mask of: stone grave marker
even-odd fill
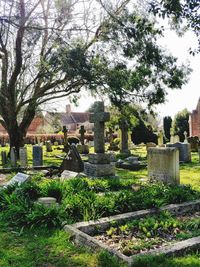
[[[61,179],[59,180],[63,181],[67,179],[75,178],[79,176],[79,173],[67,170],[64,170],[61,174]]]
[[[84,128],[84,124],[83,126],[82,124],[79,131],[81,144],[77,145],[77,149],[80,154],[88,154],[89,152],[89,146],[85,144],[85,137],[84,135],[86,131]]]
[[[178,143],[170,144],[165,145],[168,147],[175,147],[179,149],[179,161],[182,162],[191,162],[191,147],[189,143],[185,143],[177,142]]]
[[[2,166],[5,166],[7,163],[7,155],[6,151],[1,151],[1,154]]]
[[[126,119],[122,118],[119,123],[119,127],[121,131],[121,133],[120,152],[121,153],[129,155],[130,153],[130,151],[128,147],[128,140],[129,142],[128,131],[129,127],[128,123]]]
[[[84,171],[86,175],[94,177],[113,176],[115,175],[115,168],[114,164],[110,163],[110,156],[111,155],[103,153],[105,152],[105,140],[104,136],[105,124],[106,121],[109,121],[110,115],[108,112],[104,112],[104,103],[99,101],[100,102],[95,102],[95,108],[94,112],[90,116],[90,122],[94,122],[94,152],[96,153],[90,154],[89,155],[88,163],[87,161],[84,165]]]
[[[33,166],[42,166],[43,164],[43,150],[41,146],[35,145],[34,144],[32,152],[33,160]]]
[[[79,153],[75,145],[72,144],[68,153],[65,158],[64,157],[62,164],[61,162],[60,171],[62,171],[67,170],[77,172],[82,172],[84,169],[84,165]]]
[[[162,146],[164,144],[163,141],[163,136],[164,138],[163,132],[161,129],[158,134],[158,146]]]
[[[20,185],[25,182],[29,180],[30,178],[30,176],[26,174],[18,172],[13,178],[6,183],[5,187],[10,186],[8,185],[12,185],[16,183],[19,185]]]
[[[53,151],[51,141],[46,141],[46,152],[52,152]]]
[[[184,143],[188,143],[188,138],[187,133],[188,132],[184,131]]]
[[[10,153],[10,159],[11,165],[12,167],[16,167],[17,165],[17,153],[15,147],[12,147]]]
[[[28,165],[27,152],[27,148],[25,147],[21,147],[19,151],[19,155],[20,165],[22,167],[27,167]]]
[[[172,184],[180,184],[179,162],[179,151],[177,148],[171,147],[163,148],[159,148],[155,147],[157,148],[149,148],[148,151],[148,177],[153,180],[161,181],[162,182]]]
[[[173,128],[170,128],[170,143],[173,144],[174,142],[174,132]]]
[[[68,142],[67,136],[68,130],[66,127],[67,126],[63,126],[64,141],[64,144],[63,142],[64,147],[63,151],[66,153],[68,153],[69,152],[70,146]]]
[[[174,143],[176,143],[180,142],[180,137],[177,135],[175,135],[174,138]]]
[[[52,197],[40,197],[42,198],[38,198],[37,202],[47,207],[49,207],[53,206],[58,205],[56,198]]]

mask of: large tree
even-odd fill
[[[9,134],[10,140],[10,146],[15,146],[19,151],[28,128],[36,113],[37,108],[45,102],[78,93],[84,88],[99,89],[103,95],[105,88],[108,93],[115,82],[115,72],[119,74],[121,78],[127,79],[127,86],[121,88],[121,83],[115,87],[114,98],[120,99],[122,94],[129,92],[133,96],[141,97],[148,100],[150,104],[164,101],[166,87],[175,88],[180,88],[185,81],[185,74],[183,68],[177,68],[176,59],[167,55],[155,44],[157,37],[162,32],[154,27],[154,23],[148,21],[144,16],[142,17],[135,12],[131,14],[126,10],[131,0],[114,0],[110,1],[94,0],[87,0],[83,1],[75,0],[0,0],[0,66],[1,70],[0,79],[0,108],[1,122]],[[128,68],[128,60],[133,61]]]
[[[186,108],[176,114],[173,121],[172,125],[174,134],[177,135],[179,135],[181,143],[182,142],[183,142],[185,138],[184,132],[187,132],[188,137],[189,135],[189,112]]]

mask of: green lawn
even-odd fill
[[[12,227],[6,224],[5,220],[0,215],[0,267],[19,267],[74,267],[78,266],[99,267],[123,267],[127,265],[120,262],[115,258],[109,256],[104,252],[100,252],[96,253],[85,248],[75,246],[67,233],[58,228],[50,230],[43,227],[41,222],[41,227],[28,229],[23,227]],[[105,200],[113,197],[117,192],[120,193],[120,185],[123,189],[131,184],[139,184],[141,178],[147,177],[147,170],[145,169],[138,171],[130,171],[118,169],[116,174],[121,178],[116,182],[106,180],[89,182],[91,188],[94,188],[95,195],[102,190],[104,192],[111,190],[115,191],[115,193],[110,192],[105,197]],[[183,257],[165,258],[149,259],[137,262],[135,266],[148,267],[195,267],[200,266],[200,253],[194,253]],[[185,164],[181,164],[180,168],[181,184],[190,184],[195,189],[200,192],[200,165],[197,153],[192,153],[192,163]],[[44,152],[44,164],[60,164],[61,160],[55,158],[55,154],[61,154],[60,150],[49,153]],[[143,161],[145,159],[146,153],[144,148],[140,147],[131,152],[135,155],[139,155]],[[41,181],[41,177],[37,177],[39,187],[52,182],[50,180]],[[29,163],[31,163],[31,147],[28,146]],[[72,182],[74,193],[78,190],[76,184]],[[78,207],[79,202],[75,206],[71,204],[75,212]],[[102,205],[112,204],[112,202],[108,203],[102,201]],[[84,213],[87,219],[87,208]],[[123,198],[120,199],[124,205]],[[95,196],[91,195],[91,200]],[[85,204],[90,206],[90,202]],[[104,196],[101,196],[102,200],[104,199]],[[4,150],[9,148],[3,148]],[[124,197],[123,193],[121,197]]]

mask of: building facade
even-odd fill
[[[190,136],[196,136],[200,137],[200,98],[199,98],[196,109],[191,112],[189,119],[190,132]]]

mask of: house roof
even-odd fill
[[[75,124],[73,123],[78,124],[83,123],[89,121],[89,117],[90,113],[88,112],[77,112],[65,113],[61,112],[63,113],[49,113],[46,115],[48,119],[50,117],[51,119],[56,116],[58,116],[60,120],[62,125]]]

